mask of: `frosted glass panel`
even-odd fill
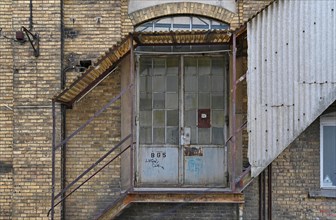
[[[144,93],[140,93],[140,110],[151,110],[152,108],[152,94]]]
[[[197,77],[198,76],[186,76],[185,79],[185,91],[188,92],[197,92],[198,87],[197,89],[198,82]]]
[[[212,108],[215,109],[224,109],[224,96],[221,94],[213,94],[211,100],[212,98],[211,102],[212,100]]]
[[[185,111],[185,116],[184,114],[185,120],[185,126],[188,127],[195,127],[196,125],[197,118],[196,111],[197,110],[188,110],[190,111]]]
[[[178,109],[178,103],[179,99],[178,98],[178,94],[176,93],[167,93],[166,96],[166,108],[169,109]]]
[[[167,76],[167,92],[178,92],[178,76]]]
[[[156,144],[161,144],[165,143],[165,128],[153,128],[153,143]]]
[[[143,126],[152,126],[152,111],[141,111],[140,114],[140,124]]]
[[[148,76],[141,76],[140,79],[140,92],[151,92],[152,90],[152,77]]]
[[[151,127],[147,128],[149,127],[140,127],[140,136],[139,134],[140,139],[140,143],[143,144],[151,144],[152,142],[152,129]]]
[[[153,108],[156,109],[164,109],[165,105],[165,94],[163,93],[154,93],[153,96],[154,101],[153,102]]]
[[[203,75],[206,74],[206,75],[210,74],[211,70],[211,61],[210,57],[202,57],[204,58],[199,58],[198,61],[198,69],[199,75]]]
[[[210,94],[208,93],[199,93],[198,98],[199,102],[198,103],[198,107],[201,109],[206,109],[210,108]]]
[[[184,60],[184,62],[185,68],[184,66],[185,71],[185,75],[196,75],[197,73],[197,63],[195,59],[195,58],[186,57]]]
[[[198,144],[209,144],[210,142],[210,128],[199,128],[198,131]]]
[[[164,75],[166,74],[166,70],[165,59],[162,59],[158,58],[153,60],[153,74],[156,75]]]
[[[199,76],[198,81],[198,86],[199,92],[206,92],[211,91],[211,80],[210,76],[204,75],[206,76]]]
[[[224,144],[224,129],[222,128],[214,128],[216,127],[212,128],[212,144]]]
[[[168,110],[167,113],[167,126],[178,126],[179,124],[179,117],[178,110]]]
[[[213,76],[212,79],[212,91],[218,92],[222,92],[224,88],[224,77],[222,76]]]
[[[167,128],[167,144],[173,144],[177,145],[179,142],[179,131],[178,127],[173,127],[175,128]]]
[[[166,77],[164,76],[154,76],[153,79],[153,92],[163,92],[167,89],[165,87],[166,81],[165,83]]]
[[[157,111],[153,111],[153,125],[156,126],[164,126],[165,124],[165,111],[163,110],[155,110]]]
[[[225,115],[224,110],[213,110],[212,113],[212,126],[217,127],[224,127],[225,121]]]
[[[214,75],[223,75],[224,73],[224,62],[222,58],[213,58],[212,61],[212,66],[211,73]]]
[[[196,109],[197,107],[197,93],[186,93],[185,96],[185,109]]]

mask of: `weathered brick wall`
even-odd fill
[[[64,38],[65,36],[64,45],[64,70],[74,65],[79,65],[79,60],[95,60],[115,44],[121,40],[123,24],[121,19],[122,13],[121,9],[123,2],[120,0],[100,1],[88,0],[83,1],[73,0],[64,1]],[[72,69],[66,73],[68,82],[71,82],[76,77],[81,74],[77,66],[76,71]]]
[[[9,219],[11,215],[12,198],[13,188],[13,156],[12,152],[13,148],[13,110],[12,112],[13,104],[13,78],[12,69],[13,65],[12,60],[12,43],[10,40],[0,37],[0,61],[1,65],[0,72],[0,208],[0,219]],[[11,12],[12,8],[12,0],[5,0],[0,2],[0,27],[2,31],[1,35],[12,37],[12,24],[11,20],[12,16]]]
[[[33,55],[33,50],[29,42],[19,43],[0,36],[0,57],[1,61],[0,78],[1,82],[0,87],[0,203],[0,219],[26,219],[30,218],[45,219],[50,204],[51,184],[51,133],[52,129],[51,118],[51,97],[59,88],[60,56],[60,24],[60,1],[33,1],[33,27],[32,32],[40,34],[40,55],[37,59]],[[2,34],[13,39],[16,31],[20,30],[21,26],[29,27],[29,1],[10,1],[6,0],[0,2],[0,28],[2,28]]]
[[[12,205],[12,219],[32,218],[39,219],[45,219],[50,204],[51,184],[51,134],[52,130],[51,109],[51,98],[54,93],[59,90],[60,74],[60,1],[45,1],[41,2],[33,1],[33,33],[38,33],[40,37],[40,57],[33,57],[33,50],[28,42],[22,45],[19,43],[13,43],[13,86],[14,110],[13,131],[14,135],[13,152],[13,164],[14,172],[13,181],[14,187]],[[22,25],[28,28],[29,8],[29,1],[12,1],[12,31],[18,31]]]
[[[319,190],[320,186],[320,126],[319,119],[318,119],[310,126],[273,162],[273,213],[274,219],[335,219],[336,215],[336,199],[318,198],[309,198],[308,195],[309,191],[315,190]]]
[[[213,220],[232,219],[237,219],[238,204],[173,204],[153,204],[134,204],[123,213],[116,219],[121,220],[136,220],[159,219],[175,220],[186,219],[209,219]]]
[[[118,143],[120,139],[120,100],[110,107],[70,141],[66,148],[66,163],[67,183],[69,183],[82,173],[101,157]],[[66,219],[91,219],[111,204],[120,194],[120,159],[117,159],[107,166],[104,170],[94,177],[66,200]],[[67,134],[69,135],[89,119],[95,112],[99,110],[114,97],[120,93],[120,72],[113,73],[79,102],[75,105],[73,109],[67,111]],[[83,182],[86,178],[101,167],[115,156],[120,151],[118,150],[109,156],[101,163],[84,177],[79,183]],[[79,186],[77,183],[74,187]]]

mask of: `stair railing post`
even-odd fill
[[[54,204],[55,184],[55,155],[56,137],[56,117],[55,106],[55,102],[56,101],[52,100],[52,183],[51,202],[51,220],[55,219],[54,218]]]
[[[133,44],[134,38],[132,34],[130,36],[130,82],[131,86],[132,85],[130,89],[131,89],[131,135],[131,139],[130,158],[130,175],[131,187],[132,191],[134,187],[134,121],[135,123],[134,114],[134,107],[135,103],[134,100],[135,92],[134,73],[134,42]]]

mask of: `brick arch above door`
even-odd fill
[[[171,15],[182,15],[189,14],[203,16],[218,20],[224,22],[228,24],[232,23],[237,14],[234,13],[224,8],[218,6],[207,4],[192,2],[177,2],[175,3],[169,3],[161,4],[149,7],[135,11],[129,14],[129,16],[134,26],[140,24],[158,17],[166,16]]]

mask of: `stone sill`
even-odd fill
[[[313,190],[309,191],[309,198],[336,198],[336,189],[322,189],[318,190]]]

